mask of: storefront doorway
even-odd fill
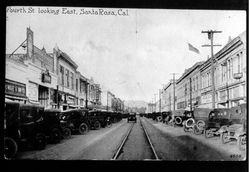
[[[50,106],[49,105],[49,91],[48,87],[46,87],[39,85],[38,98],[39,101],[41,105],[45,106],[46,107]]]

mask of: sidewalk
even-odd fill
[[[201,135],[195,135],[194,133],[190,132],[185,132],[182,127],[175,126],[175,127],[170,126],[162,123],[161,122],[157,122],[151,119],[143,118],[145,119],[155,127],[163,132],[168,134],[172,136],[180,137],[181,136],[187,136],[192,138],[202,143],[214,148],[215,149],[220,152],[228,154],[229,157],[232,158],[233,161],[240,161],[245,160],[246,156],[246,150],[242,151],[239,150],[237,145],[236,141],[233,141],[226,144],[222,144],[222,143],[219,136],[217,136],[209,138],[205,138],[203,134]]]

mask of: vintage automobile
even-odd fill
[[[204,132],[204,136],[207,138],[217,135],[217,136],[220,135],[219,129],[223,126],[229,123],[229,117],[230,117],[229,113],[229,109],[225,108],[217,108],[209,112],[208,119],[208,120],[205,127]]]
[[[162,112],[162,122],[167,124],[170,120],[171,119],[172,113],[171,111],[166,111]]]
[[[82,134],[86,134],[88,131],[90,127],[89,121],[88,118],[88,110],[86,109],[70,109],[72,110],[67,110],[62,112],[60,118],[61,125],[65,128],[70,128],[71,132],[74,133],[78,132],[78,133]]]
[[[172,112],[174,116],[174,125],[181,126],[183,126],[184,123],[182,123],[190,118],[193,118],[193,113],[192,111],[184,110],[176,110]]]
[[[60,123],[60,119],[61,111],[58,109],[45,109],[43,115],[44,122],[43,125],[44,132],[49,139],[48,140],[52,143],[59,143],[61,139],[70,137],[71,135],[71,130]]]
[[[203,134],[204,131],[207,123],[208,122],[208,118],[209,114],[212,110],[213,109],[205,108],[195,108],[193,113],[194,115],[194,120],[190,120],[185,123],[186,127],[193,127],[193,130],[194,134]],[[195,123],[192,123],[193,122]]]
[[[128,124],[130,121],[134,121],[136,124],[137,119],[136,118],[136,114],[134,113],[130,113],[127,119]]]
[[[46,137],[42,129],[43,120],[42,115],[44,110],[43,106],[36,105],[24,104],[16,102],[5,102],[4,121],[4,159],[10,159],[14,158],[18,150],[23,148],[27,148],[32,147],[36,149],[44,149],[46,146]]]
[[[161,113],[159,112],[153,112],[151,116],[151,117],[153,120],[157,120],[157,122],[160,117],[161,119]]]
[[[88,116],[90,125],[95,129],[100,129],[100,127],[104,127],[112,125],[111,124],[111,116],[105,111],[95,110],[91,110],[93,111],[89,111]]]
[[[217,108],[213,109],[207,108],[195,108],[194,111],[194,120],[191,119],[186,122],[186,124],[185,124],[187,128],[192,128],[194,133],[197,134],[205,134],[203,135],[207,138],[215,135],[219,135],[219,130],[223,125],[227,123],[229,118],[228,114],[229,110],[226,108]]]
[[[246,104],[240,104],[239,106],[233,107],[230,110],[230,120],[228,124],[223,126],[220,130],[221,138],[222,143],[224,144],[231,141],[236,140],[238,144],[240,150],[244,150],[246,146],[246,114],[247,116]]]

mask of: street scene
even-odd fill
[[[6,10],[5,92],[4,119],[4,160],[100,160],[123,161],[246,161],[247,157],[248,101],[247,63],[246,12],[229,10],[194,10],[115,8],[8,6]]]

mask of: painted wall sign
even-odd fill
[[[29,99],[34,101],[38,101],[38,85],[33,83],[29,82],[28,87],[28,97]]]

